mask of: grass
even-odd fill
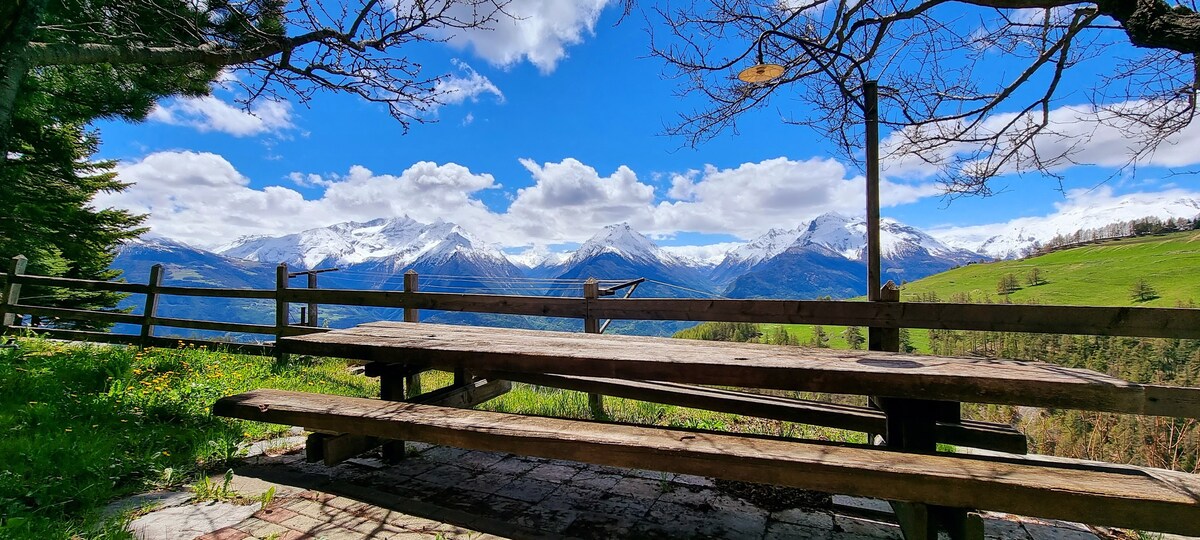
[[[1163,235],[1124,239],[1064,250],[1026,259],[967,265],[905,284],[901,288],[903,302],[925,301],[933,296],[942,302],[1019,303],[1066,305],[1172,307],[1196,307],[1200,299],[1200,274],[1191,270],[1200,268],[1200,232],[1190,231]],[[758,330],[767,336],[776,327],[784,328],[798,343],[806,345],[812,341],[813,325],[787,325],[761,324]],[[827,325],[822,327],[829,337],[829,348],[850,349],[843,334],[847,327]],[[909,331],[910,343],[917,353],[931,353],[928,332],[922,328]],[[1137,302],[1131,296],[1131,288],[1142,278],[1156,291],[1156,298]],[[1015,275],[1020,288],[1008,295],[997,294],[997,283],[1008,274]],[[1045,283],[1029,285],[1026,278],[1035,267]]]
[[[0,349],[0,457],[0,538],[126,538],[120,516],[106,518],[101,511],[106,504],[122,496],[152,489],[173,488],[224,470],[242,441],[270,438],[287,427],[215,418],[208,411],[218,397],[264,387],[365,396],[379,395],[376,381],[348,373],[342,361],[321,361],[276,365],[272,359],[187,348],[139,350],[125,347],[75,345],[39,339],[21,339],[19,349]]]
[[[119,497],[155,489],[179,489],[189,484],[198,500],[228,500],[266,504],[272,495],[248,499],[229,490],[228,469],[242,442],[279,436],[288,427],[211,417],[209,410],[217,398],[257,388],[275,388],[366,397],[378,396],[377,380],[349,373],[343,360],[314,360],[277,365],[273,359],[192,348],[138,350],[130,347],[92,346],[28,338],[20,340],[20,348],[0,351],[0,449],[0,538],[130,538],[125,529],[129,516],[103,516],[102,508]],[[610,421],[861,442],[862,435],[843,431],[609,397],[604,402]],[[515,384],[513,391],[480,407],[490,410],[581,419],[591,418],[586,393]],[[450,384],[453,374],[434,371],[422,377],[426,391]]]
[[[903,286],[902,301],[914,301],[923,295],[934,293],[944,302],[956,296],[968,295],[976,301],[1004,302],[1005,298],[996,292],[998,280],[1010,272],[1017,277],[1021,288],[1007,296],[1012,303],[1113,306],[1134,305],[1153,307],[1175,307],[1200,302],[1200,275],[1193,270],[1200,267],[1200,230],[1169,234],[1125,239],[1060,251],[1028,259],[969,265],[914,281]],[[1158,297],[1144,302],[1134,302],[1129,291],[1139,279],[1144,279],[1157,291]],[[1026,277],[1036,267],[1047,282],[1033,287],[1026,283]]]

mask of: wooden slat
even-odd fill
[[[471,408],[507,393],[511,390],[511,383],[505,380],[491,379],[478,379],[461,385],[445,387],[414,397],[410,401],[417,403],[447,407],[464,408]]]
[[[154,317],[151,324],[157,325],[184,328],[217,331],[264,334],[274,334],[276,328],[272,325],[249,324],[243,323],[231,323],[186,319]]]
[[[35,286],[56,287],[87,290],[100,290],[144,294],[147,290],[147,286],[143,284],[126,283],[76,279],[28,275],[20,275],[15,278],[14,282]]]
[[[8,310],[13,313],[52,317],[58,317],[63,319],[134,324],[140,325],[142,321],[142,316],[128,313],[73,309],[25,305],[18,304],[9,306]]]
[[[403,457],[403,441],[390,440],[350,433],[340,433],[326,431],[310,435],[305,449],[308,462],[322,461],[326,466],[333,466],[383,444],[386,460],[388,452],[388,444],[395,444],[396,459]],[[446,387],[412,398],[411,402],[447,407],[470,408],[500,396],[511,390],[511,383],[503,380],[474,380],[462,385]],[[311,431],[320,431],[320,429],[305,427]]]
[[[544,386],[726,413],[800,423],[868,433],[883,433],[886,426],[886,418],[882,412],[864,407],[845,405],[654,381],[640,381],[534,373],[494,372],[488,376],[519,382]],[[984,422],[964,421],[960,423],[940,423],[935,427],[938,441],[947,444],[1019,454],[1027,453],[1027,441],[1024,435],[1010,426]]]
[[[263,356],[269,356],[274,354],[274,347],[270,345],[252,344],[206,340],[166,337],[152,336],[147,338],[145,345],[161,348],[176,348],[180,346],[191,346],[225,350],[233,353]],[[44,336],[49,338],[75,341],[118,344],[139,345],[143,343],[141,336],[116,333],[20,326],[12,329]]]
[[[444,370],[466,369],[478,372],[501,371],[531,372],[751,388],[760,388],[1077,409],[1140,414],[1164,414],[1200,419],[1200,408],[1188,405],[1200,399],[1200,388],[1163,387],[1153,390],[1154,403],[1147,400],[1146,387],[1093,371],[1040,363],[975,358],[919,356],[901,353],[815,349],[781,346],[444,325],[382,322],[324,333],[283,339],[279,345],[288,352],[388,362],[398,359]]]
[[[220,399],[212,408],[216,415],[389,438],[422,441],[465,448],[723,478],[733,480],[775,484],[836,493],[956,507],[965,507],[1143,530],[1200,535],[1200,476],[1119,465],[1050,464],[969,456],[928,455],[857,446],[794,442],[765,437],[734,436],[707,432],[596,423],[276,390],[260,390]]]
[[[657,320],[708,321],[835,325],[896,328],[912,328],[1152,337],[1200,339],[1200,309],[1121,307],[927,303],[906,302],[880,303],[837,301],[745,300],[669,299],[644,298],[640,299],[604,299],[591,305],[591,313],[599,318]]]
[[[140,336],[116,333],[77,330],[57,329],[51,329],[42,327],[14,326],[11,330],[57,339],[88,342],[136,345],[140,343]]]
[[[392,307],[410,309],[423,309],[538,316],[583,318],[587,311],[583,299],[556,297],[487,295],[386,291],[311,289],[289,289],[283,294],[286,302],[332,304],[377,307]]]
[[[273,299],[275,296],[275,290],[255,289],[227,288],[204,288],[194,287],[164,286],[158,288],[159,294],[181,296],[204,297],[234,298],[249,299]]]
[[[316,327],[294,326],[291,325],[284,327],[282,334],[286,336],[306,335],[310,334],[326,332],[332,330],[328,328]]]

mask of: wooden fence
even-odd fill
[[[966,330],[1200,339],[1200,309],[1035,305],[930,303],[900,302],[895,291],[883,295],[884,302],[799,300],[635,298],[609,297],[593,283],[585,287],[583,297],[563,297],[419,292],[417,273],[408,271],[402,291],[289,288],[287,265],[278,265],[275,289],[241,289],[162,286],[163,266],[153,266],[147,284],[68,279],[24,274],[25,257],[15,257],[5,273],[0,299],[1,331],[7,333],[28,331],[60,339],[166,347],[182,345],[221,346],[241,353],[274,355],[272,343],[252,344],[155,336],[156,326],[263,335],[270,339],[322,331],[326,329],[290,323],[290,304],[399,308],[405,310],[404,320],[415,321],[417,309],[582,319],[586,330],[596,333],[602,320],[710,321],[858,326],[881,330],[878,334],[889,337],[899,328]],[[270,300],[275,304],[275,323],[271,325],[160,317],[156,312],[160,297],[175,296]],[[57,308],[21,303],[22,286],[43,286],[140,294],[145,296],[145,307],[142,313]],[[16,314],[77,320],[138,325],[140,333],[132,334],[16,326]]]

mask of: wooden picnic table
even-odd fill
[[[387,363],[418,365],[450,371],[466,369],[474,373],[503,372],[543,373],[737,387],[865,395],[931,401],[988,403],[1192,418],[1200,418],[1200,389],[1137,384],[1097,372],[1040,362],[964,357],[922,356],[901,353],[822,349],[649,337],[572,333],[517,329],[396,322],[375,322],[340,330],[280,339],[282,352],[340,357]]]
[[[1200,535],[1200,477],[1184,473],[1072,460],[1050,463],[1015,456],[993,457],[936,452],[939,441],[979,448],[1024,448],[1024,436],[1010,426],[961,420],[959,403],[972,402],[1191,418],[1200,418],[1200,389],[1138,384],[1093,371],[1037,362],[965,357],[921,356],[890,352],[819,349],[771,345],[400,322],[376,322],[340,330],[281,338],[276,346],[281,353],[321,355],[369,361],[368,372],[381,377],[381,401],[261,389],[221,399],[213,408],[216,415],[305,426],[314,430],[309,457],[332,463],[382,442],[385,456],[402,456],[404,439],[618,466],[645,468],[886,498],[891,502],[906,538],[932,540],[942,529],[955,538],[981,540],[984,535],[977,508],[1135,528]],[[508,390],[508,381],[519,381],[773,418],[846,428],[878,435],[886,448],[629,425],[531,417],[468,409]],[[746,394],[686,384],[863,395],[879,410]],[[422,394],[404,391],[404,379],[429,368],[455,372],[454,385]]]

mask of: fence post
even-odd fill
[[[584,326],[585,333],[589,333],[596,334],[600,333],[600,328],[599,319],[593,316],[591,310],[593,302],[597,301],[599,297],[599,283],[593,276],[584,282],[585,313]],[[599,394],[588,393],[588,404],[593,418],[598,419],[603,419],[606,417],[603,406],[603,396]]]
[[[868,349],[874,351],[884,351],[899,352],[899,328],[868,327]],[[900,298],[900,289],[890,280],[880,289],[878,302],[898,302]],[[879,399],[871,395],[868,399],[868,406],[877,409],[881,409]],[[868,444],[874,444],[876,435],[884,435],[868,433]]]
[[[304,325],[312,327],[318,327],[318,304],[314,302],[307,305],[307,311],[306,318],[302,318]],[[317,272],[309,272],[307,275],[307,289],[317,289]]]
[[[0,334],[6,333],[15,322],[15,313],[10,311],[9,306],[18,304],[21,290],[21,284],[16,282],[17,276],[24,274],[28,261],[26,257],[19,255],[12,258],[6,272],[6,283],[3,295],[0,299]]]
[[[422,393],[420,372],[408,376],[405,382],[408,397],[414,397]],[[410,269],[404,273],[403,284],[405,293],[414,293],[418,291],[418,273],[414,270]],[[416,308],[406,307],[403,312],[403,320],[406,322],[419,322],[419,312]],[[458,381],[459,376],[456,372],[456,384]]]
[[[154,320],[156,316],[158,301],[158,290],[162,282],[163,264],[156,264],[151,267],[149,276],[139,342],[141,348],[146,348],[151,340],[154,329]]]
[[[280,341],[285,335],[286,329],[289,323],[289,304],[285,299],[285,295],[288,288],[289,275],[287,263],[280,263],[277,268],[276,275],[276,289],[275,294],[276,310],[275,333],[276,337],[275,346],[275,354],[277,362],[283,362],[287,361],[287,355],[281,352]]]

